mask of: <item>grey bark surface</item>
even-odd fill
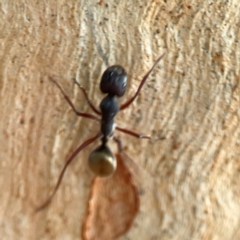
[[[98,122],[76,117],[56,87],[49,80],[49,76],[54,77],[60,84],[79,110],[91,112],[83,96],[73,81],[75,77],[87,90],[93,102],[98,105],[103,96],[99,89],[99,81],[102,73],[109,64],[122,64],[129,74],[128,90],[124,99],[128,99],[136,90],[143,76],[161,54],[166,53],[164,58],[150,77],[136,101],[130,107],[119,114],[116,119],[117,125],[154,136],[151,141],[135,139],[124,134],[118,133],[123,142],[125,152],[134,159],[139,168],[139,175],[135,177],[141,188],[140,210],[130,231],[119,239],[158,240],[189,239],[240,239],[240,160],[240,85],[240,5],[238,0],[220,1],[99,1],[17,1],[1,1],[0,34],[1,41],[0,54],[0,190],[0,239],[34,240],[65,239],[81,239],[81,231],[88,201],[91,181],[93,176],[87,166],[87,156],[98,142],[80,153],[67,171],[62,184],[51,205],[46,209],[36,214],[33,209],[43,202],[52,190],[66,159],[81,143],[95,134],[99,128]],[[159,141],[155,139],[165,136],[165,140]]]

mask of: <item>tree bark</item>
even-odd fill
[[[71,0],[47,1],[15,1],[1,2],[0,94],[0,184],[1,188],[0,203],[0,239],[30,240],[35,239],[81,239],[81,232],[85,217],[93,176],[87,165],[88,155],[99,141],[83,150],[69,167],[58,191],[51,204],[45,209],[36,213],[35,208],[43,203],[52,191],[67,157],[83,142],[97,133],[100,124],[96,121],[77,117],[70,108],[55,85],[48,79],[51,75],[62,87],[79,111],[92,112],[81,92],[74,83],[74,77],[87,91],[92,101],[98,106],[103,96],[98,88],[101,75],[108,65],[121,64],[128,73],[128,89],[126,95],[118,101],[123,102],[134,94],[144,74],[150,69],[157,58],[164,53],[166,54],[146,83],[139,96],[131,106],[117,115],[116,121],[119,126],[129,128],[138,132],[152,135],[152,140],[138,139],[119,133],[115,133],[122,139],[124,150],[136,163],[138,170],[132,172],[140,192],[140,209],[130,231],[119,239],[177,239],[239,239],[240,205],[240,164],[239,160],[240,152],[240,85],[240,6],[238,0],[226,1],[141,1],[75,1]],[[115,149],[115,145],[110,143],[111,148]]]

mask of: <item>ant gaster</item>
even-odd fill
[[[158,58],[152,67],[143,78],[135,94],[126,102],[119,107],[116,97],[121,97],[125,94],[127,81],[127,74],[123,67],[119,65],[114,65],[107,68],[103,74],[101,79],[100,86],[101,91],[107,95],[100,103],[100,111],[92,104],[85,89],[75,81],[75,82],[82,91],[89,105],[96,114],[101,116],[101,120],[93,114],[78,112],[71,101],[58,83],[52,78],[49,79],[57,86],[76,115],[79,116],[96,120],[101,122],[101,128],[99,133],[93,137],[87,140],[77,148],[67,160],[63,168],[53,191],[45,203],[36,209],[38,211],[46,207],[51,201],[60,185],[65,172],[68,166],[80,151],[100,137],[101,137],[102,144],[90,153],[88,163],[90,168],[97,176],[106,177],[110,175],[115,171],[117,166],[115,156],[106,144],[111,137],[116,142],[120,153],[122,152],[122,145],[120,140],[114,134],[114,129],[120,131],[138,138],[143,138],[150,139],[150,136],[142,135],[127,129],[115,126],[114,122],[114,118],[118,112],[128,107],[138,95],[145,82],[152,71],[159,61],[163,58],[164,54]]]

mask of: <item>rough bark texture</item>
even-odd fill
[[[118,115],[116,121],[123,127],[131,127],[136,131],[152,134],[155,140],[139,140],[119,133],[124,144],[125,150],[139,166],[139,175],[134,177],[142,184],[141,205],[140,210],[130,231],[119,239],[157,240],[188,239],[240,239],[240,158],[240,129],[239,125],[240,111],[240,5],[238,0],[226,1],[148,1],[86,1],[82,0],[36,1],[11,1],[7,0],[0,3],[0,36],[1,40],[0,55],[0,112],[0,238],[17,240],[80,239],[82,227],[88,201],[90,184],[93,177],[87,166],[87,157],[94,145],[87,148],[80,153],[65,175],[64,180],[51,205],[46,209],[36,214],[33,209],[43,202],[51,192],[66,159],[80,143],[96,133],[99,127],[97,122],[76,117],[67,104],[57,88],[49,80],[49,76],[54,76],[80,111],[91,111],[72,79],[76,78],[88,91],[94,103],[99,104],[102,96],[99,90],[99,79],[107,64],[122,64],[129,74],[129,84],[125,100],[136,90],[141,78],[152,65],[157,57],[166,52],[165,56],[149,79],[137,100],[127,109]],[[165,140],[159,141],[155,139],[163,136]]]

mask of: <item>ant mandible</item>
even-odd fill
[[[90,100],[86,91],[86,90],[75,81],[75,82],[82,91],[87,101],[91,108],[96,114],[101,116],[101,119],[92,114],[77,111],[72,102],[58,83],[54,79],[50,77],[50,80],[57,86],[68,103],[76,115],[79,116],[100,121],[101,125],[100,131],[93,137],[87,140],[77,148],[67,160],[62,170],[54,189],[48,199],[39,207],[35,211],[39,211],[49,205],[60,185],[66,170],[69,165],[80,151],[100,137],[101,137],[102,144],[90,153],[88,161],[89,166],[92,172],[101,177],[106,177],[111,175],[116,169],[117,165],[115,156],[107,145],[108,140],[111,138],[116,142],[120,153],[122,152],[122,145],[120,139],[114,135],[114,129],[120,131],[138,138],[143,138],[150,139],[151,137],[146,135],[142,135],[127,129],[115,126],[114,122],[114,118],[118,112],[126,108],[135,100],[147,79],[159,61],[163,58],[164,54],[158,58],[152,67],[143,78],[135,94],[126,102],[120,106],[115,97],[121,97],[125,94],[127,81],[127,75],[125,69],[119,65],[114,65],[107,68],[102,76],[100,84],[100,90],[107,95],[100,103],[100,111],[96,108]]]

